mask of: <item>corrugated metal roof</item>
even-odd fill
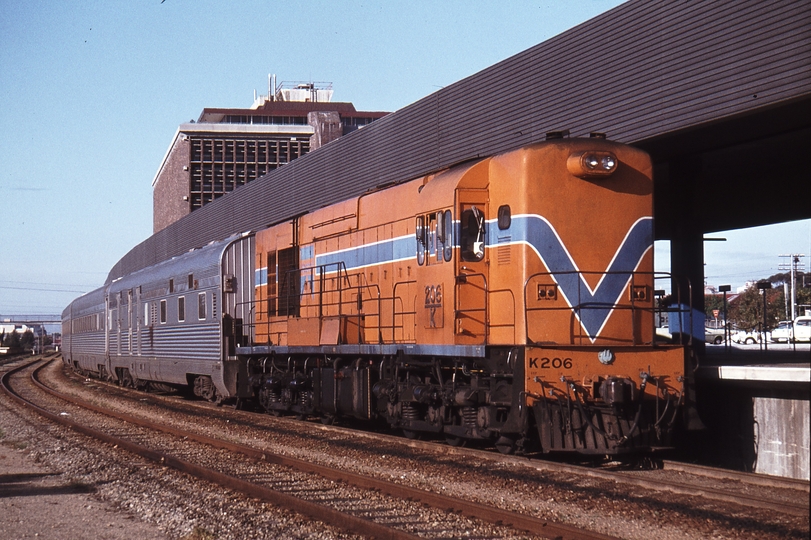
[[[573,137],[596,131],[607,132],[612,140],[635,143],[727,117],[749,113],[811,92],[811,2],[774,1],[658,2],[632,0],[542,43],[479,72],[298,159],[192,213],[135,247],[111,270],[109,280],[230,234],[257,228],[353,196],[380,184],[406,180],[468,159],[498,153],[542,139],[547,131],[569,129]]]

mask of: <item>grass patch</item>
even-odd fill
[[[28,447],[28,443],[24,441],[14,440],[2,440],[2,444],[7,447],[17,450],[24,450]]]

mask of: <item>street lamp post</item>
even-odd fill
[[[730,333],[728,317],[727,312],[727,294],[731,289],[731,285],[719,285],[719,291],[723,293],[723,301],[724,323],[725,334],[724,337],[724,342],[725,352],[729,350],[730,344]]]
[[[767,320],[767,315],[766,311],[767,307],[767,295],[766,291],[772,288],[771,282],[765,280],[757,282],[757,288],[762,291],[763,295],[763,322],[762,333],[763,339],[762,341],[764,350],[768,350],[768,341],[766,336]]]

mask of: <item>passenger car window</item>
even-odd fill
[[[204,320],[207,318],[206,299],[206,293],[204,292],[198,294],[198,320]]]

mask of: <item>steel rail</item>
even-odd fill
[[[498,461],[509,462],[533,468],[537,470],[582,475],[662,492],[668,492],[680,495],[697,496],[710,500],[732,503],[747,507],[773,510],[792,515],[806,516],[809,511],[809,501],[802,498],[799,503],[785,501],[767,500],[759,497],[664,479],[643,478],[622,472],[595,469],[578,465],[531,459],[524,456],[514,456],[498,455]],[[675,470],[680,469],[690,474],[757,485],[788,489],[796,489],[808,491],[808,482],[800,480],[781,479],[748,473],[737,472],[665,461],[664,469]],[[411,447],[467,457],[475,456],[490,460],[495,459],[492,452],[481,450],[448,446],[425,441],[407,440],[397,437],[381,434],[374,434],[375,437]],[[487,519],[480,511],[472,509],[468,511],[477,513],[468,514],[466,510],[460,510],[467,514]],[[391,484],[398,487],[394,494],[403,493],[403,485]],[[516,525],[512,526],[533,532],[537,530]],[[344,429],[333,426],[316,428],[339,430]],[[501,518],[492,516],[501,523],[510,524]],[[427,497],[423,502],[434,505]],[[375,487],[381,491],[385,488]],[[357,435],[356,431],[350,432]]]
[[[466,516],[559,540],[616,540],[616,537],[581,529],[577,527],[513,512],[484,504],[454,498],[428,491],[317,464],[291,457],[260,450],[239,444],[173,428],[129,415],[100,407],[71,396],[62,394],[48,387],[35,378],[36,373],[46,366],[42,365],[32,375],[32,379],[43,391],[80,407],[146,428],[185,438],[220,449],[239,453],[256,460],[321,476],[330,480],[343,482],[364,489],[375,490],[393,497],[417,501],[440,510],[459,512]],[[298,510],[298,498],[293,510]]]
[[[809,503],[807,499],[803,499],[798,503],[787,501],[767,500],[759,497],[664,479],[649,479],[631,475],[626,472],[621,472],[595,469],[578,465],[531,459],[525,456],[513,456],[499,455],[498,460],[522,465],[542,471],[568,473],[621,483],[661,492],[668,492],[680,495],[697,496],[710,500],[733,503],[748,507],[767,509],[798,516],[808,515]],[[679,470],[691,474],[724,480],[738,481],[742,483],[786,489],[808,490],[809,482],[801,480],[779,478],[668,461],[663,461],[663,470]],[[374,437],[414,448],[467,457],[475,456],[483,459],[494,460],[494,453],[488,451],[440,445],[430,442],[410,440],[383,434],[364,433],[365,436]],[[335,426],[324,427],[315,425],[316,428],[336,430],[345,429]],[[397,493],[402,493],[402,486],[395,484],[398,488]],[[472,515],[485,519],[480,512]],[[356,430],[346,432],[358,435]],[[426,499],[425,504],[434,505]],[[276,421],[287,421],[281,418]]]
[[[768,509],[799,516],[809,515],[809,501],[801,498],[799,503],[769,500],[708,487],[698,487],[692,484],[675,482],[667,479],[647,479],[616,471],[602,470],[575,464],[563,463],[523,456],[495,454],[491,451],[438,444],[428,441],[420,441],[383,434],[364,433],[365,436],[378,438],[421,450],[429,450],[451,455],[469,458],[473,457],[524,466],[540,471],[578,475],[646,488],[654,491],[669,492],[682,495],[697,496],[710,500],[733,503],[748,507]],[[691,474],[725,480],[737,481],[746,484],[809,492],[809,481],[770,477],[749,473],[664,461],[664,470],[679,470]],[[346,428],[332,426],[316,426],[319,429],[342,430]],[[358,434],[347,429],[347,433]]]
[[[701,497],[710,500],[733,503],[748,507],[773,510],[792,515],[804,516],[809,514],[809,499],[803,498],[796,503],[787,501],[765,500],[761,497],[754,496],[664,479],[643,478],[622,472],[596,469],[584,466],[529,458],[525,456],[499,456],[499,461],[523,465],[541,471],[587,476],[662,492]],[[686,473],[708,476],[722,480],[735,480],[750,484],[808,491],[808,481],[785,479],[756,479],[759,475],[721,470],[711,473],[712,467],[703,467],[704,473],[693,471],[691,466],[680,464]],[[481,450],[446,446],[433,443],[409,440],[401,443],[416,448],[427,449],[432,448],[437,449],[449,455],[472,456],[488,459],[495,459],[492,452]],[[676,470],[678,465],[673,462],[665,462],[664,469]],[[728,472],[732,473],[724,476]]]
[[[38,406],[22,397],[11,388],[8,382],[11,376],[39,361],[39,359],[9,371],[0,378],[0,387],[4,393],[21,405],[30,409],[48,419],[84,435],[125,450],[161,465],[170,467],[205,481],[214,483],[255,498],[263,500],[317,520],[330,524],[350,533],[390,540],[417,540],[419,537],[394,529],[317,504],[307,501],[187,462],[172,456],[82,425]],[[109,411],[92,406],[87,409],[124,420]],[[47,388],[48,393],[61,399],[65,398]],[[141,427],[149,427],[148,423],[136,422]],[[44,385],[35,380],[37,385],[45,389]],[[41,365],[32,375],[42,368]],[[73,400],[65,400],[75,404]]]
[[[537,470],[580,475],[644,488],[661,492],[668,492],[681,495],[697,496],[710,500],[733,503],[748,507],[773,510],[792,515],[804,516],[809,514],[809,501],[806,497],[795,503],[787,501],[765,500],[761,497],[754,496],[664,479],[644,478],[621,472],[596,469],[578,465],[559,463],[541,460],[531,460],[525,457],[511,456],[504,456],[499,459],[505,462],[519,463]],[[665,462],[665,470],[677,470],[679,465],[684,472],[724,480],[738,481],[752,485],[762,485],[808,492],[808,482],[800,480],[780,479],[757,479],[755,475],[733,471],[715,470],[715,473],[709,473],[714,469],[703,466],[704,472],[697,472],[692,466]],[[470,455],[479,453],[490,454],[480,450],[452,448],[443,448],[446,452]],[[409,445],[417,446],[424,443],[409,441]]]
[[[752,485],[771,487],[781,489],[791,489],[807,493],[811,491],[811,484],[808,480],[771,476],[762,474],[722,469],[695,464],[664,460],[663,465],[664,470],[678,471],[700,476],[722,480],[733,480]]]

